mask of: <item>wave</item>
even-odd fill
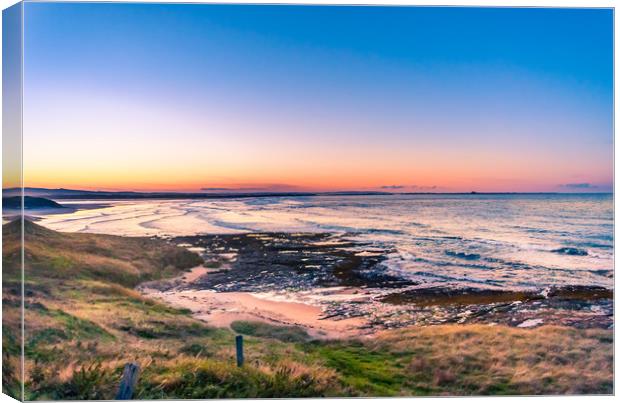
[[[476,253],[456,252],[448,250],[446,250],[445,253],[446,255],[459,258],[461,259],[470,260],[479,260],[481,257],[481,255]]]
[[[561,254],[575,256],[585,256],[589,255],[587,250],[571,247],[563,247],[557,249],[551,250],[551,252]]]

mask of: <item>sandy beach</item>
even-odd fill
[[[304,328],[310,336],[321,339],[348,338],[354,336],[359,336],[365,333],[361,330],[367,321],[361,318],[336,319],[324,318],[325,312],[318,306],[297,302],[290,302],[267,299],[259,293],[237,292],[230,292],[222,293],[209,290],[201,290],[187,289],[187,285],[192,285],[199,279],[213,270],[202,267],[197,267],[172,281],[175,285],[171,288],[163,291],[148,284],[143,285],[137,288],[143,295],[160,300],[174,307],[188,309],[192,311],[193,316],[213,326],[220,327],[229,327],[232,322],[240,320],[259,321],[277,325],[296,326]]]

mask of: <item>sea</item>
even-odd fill
[[[131,236],[148,236],[171,237],[184,235],[265,232],[325,232],[341,234],[363,244],[365,249],[387,251],[387,259],[382,263],[390,273],[427,285],[505,289],[538,289],[546,287],[570,285],[600,286],[613,289],[614,246],[613,195],[609,194],[418,194],[408,195],[303,196],[184,200],[106,200],[103,208],[101,200],[59,201],[68,206],[93,204],[98,208],[82,209],[66,214],[40,215],[39,224],[58,231],[101,233]]]

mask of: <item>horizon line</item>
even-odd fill
[[[565,194],[569,195],[582,194],[614,194],[613,189],[597,191],[593,189],[584,189],[580,191],[474,191],[421,191],[395,192],[376,190],[347,190],[325,191],[235,191],[172,191],[168,190],[160,191],[145,191],[123,190],[114,191],[102,190],[91,190],[60,188],[16,187],[2,188],[3,192],[14,192],[22,190],[24,197],[30,196],[25,194],[29,190],[42,192],[69,192],[74,194],[47,195],[65,199],[73,197],[78,198],[89,196],[110,198],[114,196],[128,198],[128,196],[134,196],[146,198],[185,197],[196,198],[223,198],[246,197],[321,196],[334,196],[411,195],[507,195],[511,194],[534,195],[556,195]],[[21,196],[18,194],[11,197]]]

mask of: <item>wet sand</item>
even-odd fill
[[[214,270],[201,267],[197,267],[181,277],[171,280],[167,284],[173,287],[162,289],[162,282],[148,283],[137,288],[143,295],[160,300],[172,306],[191,310],[193,316],[206,322],[216,327],[229,327],[232,322],[240,320],[253,321],[261,321],[272,324],[279,325],[298,326],[304,328],[313,338],[345,338],[361,335],[365,322],[362,318],[336,319],[326,319],[323,311],[320,307],[298,302],[289,302],[266,299],[255,294],[246,292],[217,292],[210,290],[204,290],[186,289],[190,285],[195,284],[197,280]]]

